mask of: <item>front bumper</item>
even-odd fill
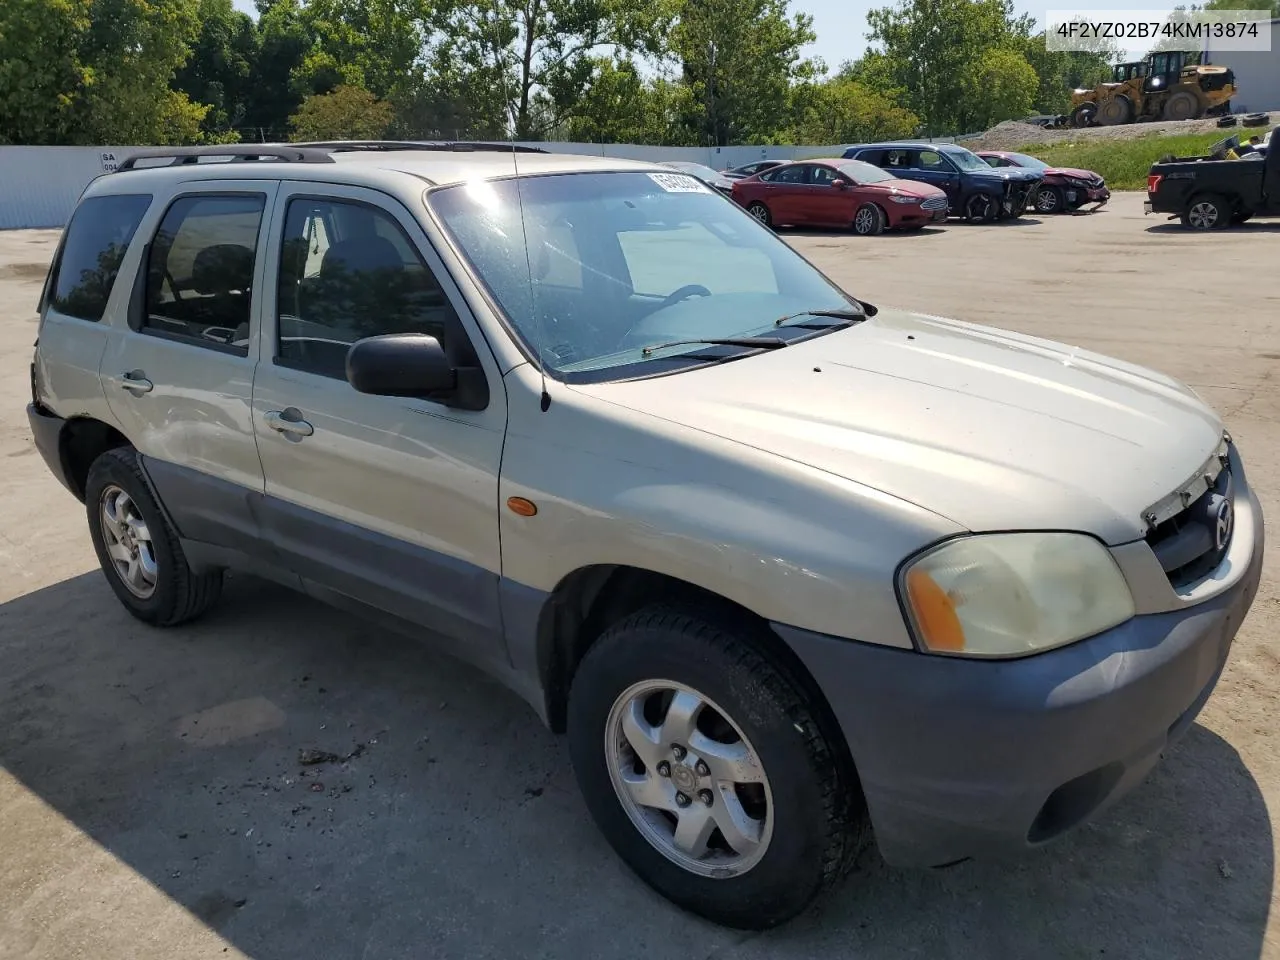
[[[1168,612],[1138,616],[1113,630],[1060,649],[1016,660],[984,661],[934,656],[832,638],[779,625],[774,627],[815,677],[841,725],[857,768],[878,845],[885,860],[898,866],[937,866],[976,856],[992,856],[1038,846],[1090,818],[1137,785],[1196,716],[1209,697],[1224,666],[1233,639],[1254,598],[1262,566],[1264,535],[1259,511],[1248,565],[1231,587],[1206,602]]]

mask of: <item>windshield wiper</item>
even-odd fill
[[[845,308],[825,308],[801,311],[781,317],[775,321],[775,326],[781,326],[792,320],[802,317],[827,317],[846,321],[846,325],[862,321],[877,314],[879,309],[868,303],[858,303],[858,305]],[[831,325],[825,325],[818,327],[808,324],[795,324],[795,326],[823,329]]]
[[[658,350],[670,347],[689,345],[715,345],[738,346],[771,349],[781,348],[787,345],[787,341],[774,337],[739,337],[737,338],[700,339],[679,340],[649,345],[642,349],[642,355],[647,356]]]

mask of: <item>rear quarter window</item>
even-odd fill
[[[47,305],[61,314],[92,322],[102,319],[123,258],[152,199],[151,195],[113,195],[88,198],[78,206],[69,223],[46,289],[46,302],[41,302],[41,313]]]

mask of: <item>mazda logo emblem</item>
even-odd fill
[[[1230,541],[1234,520],[1233,506],[1230,500],[1224,500],[1217,509],[1215,528],[1215,546],[1218,551],[1224,550]]]

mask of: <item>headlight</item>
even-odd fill
[[[913,196],[895,194],[890,196],[889,198],[892,202],[900,204],[917,204],[921,202],[921,198]]]
[[[1099,541],[1079,533],[1012,533],[975,536],[951,541],[913,560],[902,574],[902,591],[917,641],[928,652],[974,657],[1006,657],[1024,655],[1068,644],[1123,623],[1134,615],[1133,599],[1127,583],[1109,551]]]

